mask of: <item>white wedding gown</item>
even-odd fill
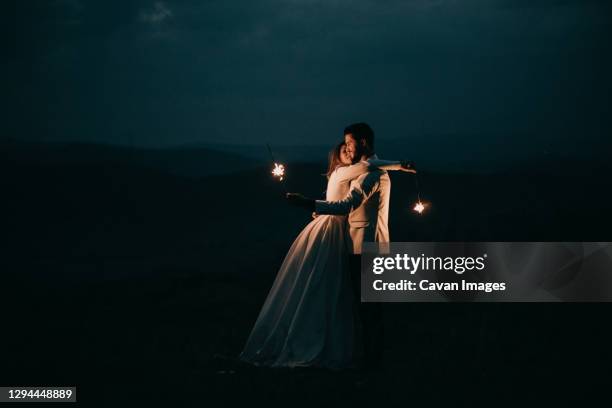
[[[309,223],[295,239],[284,260],[240,357],[243,361],[262,366],[281,367],[315,366],[336,369],[350,367],[354,360],[354,328],[353,297],[348,267],[348,233],[346,225],[346,216],[330,215],[320,215]],[[399,170],[399,162],[383,161],[377,159],[337,168],[329,178],[325,200],[332,201],[341,200],[348,194],[351,180],[368,171],[369,166],[389,170]]]

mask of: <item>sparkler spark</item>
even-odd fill
[[[415,205],[413,209],[415,211],[419,213],[420,215],[424,211],[426,207],[425,206],[421,201],[418,201]]]
[[[424,212],[429,205],[430,204],[424,203],[422,202],[420,196],[420,191],[418,179],[418,175],[415,173],[414,175],[415,185],[417,193],[417,201],[413,208],[413,210],[419,214],[420,215]]]
[[[272,173],[274,176],[279,178],[279,181],[282,181],[284,177],[285,173],[285,169],[283,164],[274,163],[274,168],[272,171]]]

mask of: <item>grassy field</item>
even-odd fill
[[[5,317],[0,360],[0,383],[6,385],[76,385],[81,405],[115,407],[142,404],[157,406],[251,406],[257,402],[309,405],[321,403],[372,404],[391,401],[401,406],[482,401],[496,405],[512,404],[520,393],[522,403],[562,401],[587,397],[604,386],[610,363],[609,304],[387,304],[384,309],[386,333],[385,364],[380,372],[258,369],[240,366],[231,361],[241,350],[289,244],[309,220],[309,214],[285,205],[282,188],[269,178],[265,164],[209,176],[168,173],[174,159],[162,160],[163,166],[95,154],[84,161],[71,161],[45,150],[33,159],[30,151],[4,148],[0,169],[4,175],[2,213],[3,250],[1,299]],[[609,193],[605,187],[609,168],[606,164],[585,163],[568,173],[560,163],[523,164],[514,171],[497,174],[421,173],[422,195],[434,204],[426,217],[415,216],[409,209],[415,197],[414,182],[408,175],[394,173],[390,227],[393,241],[448,240],[607,241],[611,225]],[[320,198],[324,186],[323,164],[293,163],[286,188]]]

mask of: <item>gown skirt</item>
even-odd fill
[[[308,224],[294,241],[281,266],[240,357],[244,361],[258,366],[279,367],[298,367],[311,366],[338,369],[350,367],[354,359],[354,307],[348,265],[348,236],[345,216],[329,215],[320,215]]]

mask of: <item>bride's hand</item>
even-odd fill
[[[315,212],[311,212],[313,213],[311,214],[313,219],[316,219],[318,216],[319,215]]]
[[[417,173],[414,163],[407,161],[401,161],[400,168],[401,171],[410,173],[415,174]]]

